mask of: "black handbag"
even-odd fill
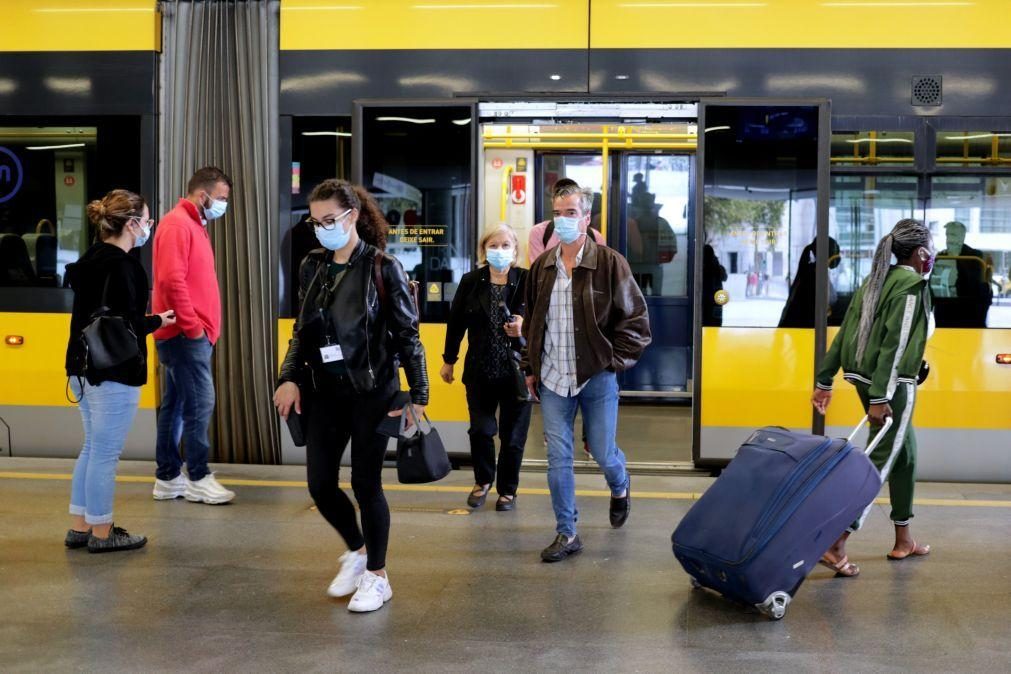
[[[429,483],[443,479],[452,470],[449,458],[438,432],[431,424],[426,415],[423,415],[425,427],[414,411],[413,405],[407,404],[402,414],[402,429],[397,441],[397,470],[399,482],[407,484]],[[408,415],[413,417],[415,432],[409,435],[404,434]]]
[[[108,306],[107,298],[111,274],[105,282],[101,301],[102,305],[91,315],[89,324],[83,329],[81,337],[85,345],[86,351],[85,368],[102,370],[114,367],[137,357],[140,352],[137,335],[129,321],[125,317],[114,314]]]
[[[526,376],[520,364],[520,354],[514,351],[510,360],[510,367],[516,400],[519,402],[527,402],[529,399],[529,391],[526,382]]]

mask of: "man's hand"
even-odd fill
[[[832,398],[832,391],[827,391],[819,388],[815,388],[811,400],[812,404],[817,411],[824,415],[825,415]]]
[[[538,378],[532,375],[526,376],[526,383],[528,391],[530,395],[531,399],[539,402],[539,397],[537,394],[537,384]]]
[[[891,417],[893,414],[891,407],[888,403],[871,404],[868,411],[868,416],[872,423],[877,426],[883,426],[886,418]]]

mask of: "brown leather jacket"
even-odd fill
[[[612,249],[598,245],[587,236],[581,263],[573,270],[574,322],[578,384],[582,385],[591,377],[605,370],[620,372],[633,367],[652,340],[645,300],[624,257]],[[551,296],[557,274],[555,246],[534,261],[527,278],[526,301],[527,312],[522,331],[527,344],[522,363],[527,373],[540,376],[544,339]]]

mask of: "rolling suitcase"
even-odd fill
[[[867,457],[892,422],[891,418],[864,453],[850,443],[868,419],[864,418],[848,439],[835,439],[792,432],[782,428],[766,427],[753,433],[718,479],[689,510],[672,535],[673,553],[696,585],[711,589],[730,599],[752,605],[772,619],[781,619],[802,582],[824,553],[877,496],[882,485],[879,472]]]

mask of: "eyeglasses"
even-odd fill
[[[147,226],[153,228],[156,222],[154,218],[143,218],[139,216],[133,216],[129,219],[136,220],[141,227]]]
[[[344,212],[335,216],[325,218],[321,221],[310,217],[305,222],[314,227],[319,227],[325,230],[332,230],[336,228],[337,224],[347,216],[353,209],[349,209]]]

